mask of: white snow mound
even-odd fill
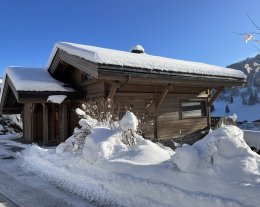
[[[82,158],[89,163],[93,164],[95,162],[120,162],[129,163],[137,165],[148,165],[157,164],[165,161],[170,159],[174,151],[166,147],[161,146],[146,139],[135,133],[137,130],[138,124],[138,120],[135,115],[131,112],[127,112],[124,116],[119,122],[119,124],[115,124],[116,127],[112,129],[104,123],[98,123],[97,120],[93,119],[87,115],[81,109],[77,109],[76,112],[79,115],[84,116],[84,118],[80,119],[79,124],[83,129],[86,125],[87,126],[91,127],[91,133],[86,136],[83,147],[81,152]],[[61,154],[65,152],[72,153],[80,153],[75,151],[75,146],[77,146],[77,138],[73,135],[64,142],[57,146],[56,151],[57,154]],[[123,140],[125,132],[132,130],[136,140],[136,145],[130,147],[129,145],[125,144]],[[74,133],[78,133],[80,129],[76,128]]]
[[[185,144],[181,147],[176,148],[175,152],[176,152],[174,159],[175,163],[179,168],[180,169],[185,172],[188,172],[192,170],[196,170],[198,166],[197,166],[199,162],[199,157],[197,149],[189,145]]]
[[[211,132],[204,138],[195,143],[191,146],[187,145],[183,145],[182,147],[176,149],[176,152],[173,157],[173,161],[178,167],[181,171],[190,172],[207,172],[208,169],[214,170],[214,171],[219,173],[224,172],[231,172],[230,176],[239,176],[234,172],[240,172],[240,176],[244,176],[249,174],[260,175],[259,169],[260,165],[260,156],[253,152],[247,144],[243,138],[244,134],[242,130],[235,126],[224,126]]]

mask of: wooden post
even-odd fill
[[[35,118],[36,120],[35,116],[36,118],[35,109],[35,105],[37,104],[33,103],[32,102],[30,109],[31,118],[30,120],[31,124],[30,127],[31,135],[31,139],[34,143],[36,136],[36,125],[35,121],[36,123]]]
[[[156,140],[157,142],[158,138],[158,110],[156,106],[155,111],[155,118],[154,123],[155,121],[154,126],[154,140]]]
[[[66,140],[67,137],[68,139],[68,120],[67,107],[67,103],[62,103],[60,106],[60,112],[61,116],[60,125],[60,142],[62,142]]]
[[[210,89],[207,90],[208,97],[206,101],[207,106],[206,104],[207,113],[206,111],[208,119],[207,120],[208,127],[211,128],[211,106],[209,104],[210,93]]]
[[[155,110],[154,129],[154,139],[157,140],[158,140],[158,111],[160,107],[160,106],[170,90],[171,90],[171,85],[168,86],[168,87],[163,90],[160,94],[159,98],[157,97],[158,95],[156,91],[156,97]]]
[[[48,144],[49,132],[49,112],[48,114],[49,110],[49,104],[44,103],[42,104],[43,106],[43,145],[47,145]]]

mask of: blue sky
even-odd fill
[[[0,0],[0,75],[5,68],[10,65],[30,67],[45,67],[52,48],[57,41],[65,41],[123,50],[129,50],[134,44],[142,44],[148,54],[164,56],[172,58],[202,62],[224,66],[257,53],[250,43],[245,44],[240,36],[232,32],[247,32],[256,31],[246,16],[248,13],[260,26],[260,0],[254,0],[195,0],[116,0],[98,0],[92,1],[81,0]]]

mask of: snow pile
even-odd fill
[[[77,108],[76,113],[86,118],[80,120],[79,123],[82,128],[75,130],[74,135],[67,139],[65,143],[61,143],[56,149],[56,153],[70,152],[81,153],[84,159],[90,163],[98,161],[121,162],[126,162],[135,164],[146,165],[157,164],[170,159],[173,151],[167,148],[164,148],[136,134],[137,129],[138,125],[138,120],[135,115],[131,112],[126,112],[125,116],[119,121],[118,127],[112,129],[104,123],[103,126],[94,119],[85,114],[85,112]],[[81,147],[78,147],[78,143],[77,136],[78,131],[82,132],[83,129],[88,129],[90,133],[86,133],[85,136],[82,151],[76,151]],[[126,137],[130,131],[135,142],[132,146],[125,141]]]
[[[244,177],[242,176],[252,175],[259,176],[260,174],[259,170],[260,164],[260,156],[253,152],[247,144],[243,138],[244,132],[235,126],[229,125],[231,126],[225,126],[218,129],[209,133],[206,137],[190,146],[185,144],[182,148],[177,148],[176,153],[173,157],[173,160],[180,170],[186,172],[198,172],[205,173],[214,171],[217,173],[225,173],[230,172],[233,177],[239,176]]]
[[[174,156],[174,162],[179,168],[181,170],[185,172],[196,171],[198,167],[199,159],[198,150],[193,147],[189,145],[185,144],[181,147],[176,148],[176,153]]]
[[[134,115],[129,113],[113,128],[87,118],[79,109],[78,113],[85,117],[81,121],[81,127],[90,127],[90,133],[85,136],[83,148],[72,151],[64,149],[59,152],[53,148],[48,149],[33,145],[24,150],[20,157],[20,163],[28,169],[40,175],[44,178],[92,202],[97,206],[142,206],[146,207],[169,206],[180,206],[184,207],[197,206],[214,207],[236,206],[240,207],[247,206],[258,206],[260,201],[259,195],[260,189],[260,177],[259,172],[260,160],[258,155],[250,150],[243,140],[243,131],[233,126],[226,126],[212,132],[203,139],[193,145],[184,145],[176,149],[176,153],[172,150],[152,142],[136,135],[136,143],[132,146],[125,144],[122,139],[125,131],[135,130],[138,123]],[[64,143],[77,142],[75,134]]]
[[[60,104],[68,97],[65,95],[50,95],[47,100],[47,102],[52,102],[53,103]]]

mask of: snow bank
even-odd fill
[[[259,170],[260,159],[258,155],[250,150],[243,139],[243,131],[233,126],[226,126],[212,132],[203,139],[193,145],[184,145],[176,149],[176,153],[172,150],[138,136],[136,136],[137,143],[131,147],[122,141],[123,130],[135,129],[137,123],[133,114],[127,114],[113,130],[106,125],[98,123],[91,128],[91,133],[86,135],[83,149],[75,151],[62,150],[58,153],[58,149],[62,144],[55,149],[48,149],[33,145],[28,147],[20,156],[20,163],[28,169],[40,175],[44,178],[92,202],[98,206],[142,206],[146,207],[169,206],[177,206],[188,207],[192,206],[217,207],[228,207],[259,206],[260,179]],[[75,143],[77,139],[73,135],[65,143]],[[81,119],[81,123],[89,123],[89,120]],[[172,164],[172,160],[176,165]]]
[[[124,116],[119,122],[118,126],[113,129],[109,128],[105,123],[103,125],[85,114],[86,113],[78,108],[76,111],[78,115],[86,117],[79,121],[79,123],[82,127],[86,126],[90,128],[90,134],[86,136],[84,146],[82,150],[82,154],[83,158],[90,163],[107,161],[110,162],[121,162],[130,163],[138,165],[148,165],[157,164],[165,161],[170,159],[173,151],[168,148],[163,147],[148,140],[134,133],[137,129],[138,125],[138,120],[135,115],[131,112],[127,112]],[[77,142],[77,139],[75,135],[73,135],[64,142],[66,143],[61,143],[56,149],[56,153],[71,152],[76,150],[75,146]],[[133,130],[133,136],[135,136],[136,144],[132,147],[128,145],[124,142],[124,137],[126,132],[131,131],[129,130]]]
[[[260,175],[259,169],[260,165],[260,156],[253,152],[247,144],[243,138],[244,134],[242,130],[235,126],[224,126],[216,130],[211,132],[204,138],[195,143],[191,146],[185,144],[183,147],[177,148],[176,153],[173,157],[173,161],[178,167],[182,171],[189,172],[193,172],[208,173],[213,171],[218,174],[230,174],[227,176],[235,177],[239,177],[242,179],[253,179]]]
[[[169,160],[174,153],[170,148],[160,146],[157,144],[145,139],[141,137],[139,137],[138,141],[137,139],[137,144],[130,149],[126,150],[122,150],[122,151],[119,156],[116,156],[116,158],[109,161],[114,162],[128,163],[136,165],[152,165],[159,164],[165,161]]]
[[[197,149],[189,145],[185,144],[181,147],[176,148],[176,153],[174,157],[174,162],[179,168],[181,170],[185,172],[189,172],[192,171],[197,170],[199,161],[199,157]]]
[[[138,170],[138,166],[146,166],[159,165],[170,159],[174,152],[170,149],[147,140],[140,136],[136,135],[137,140],[136,145],[131,147],[123,142],[123,135],[125,131],[134,130],[138,127],[138,122],[136,117],[129,111],[116,127],[112,129],[99,123],[96,125],[92,125],[90,134],[86,135],[83,150],[73,150],[73,146],[78,141],[74,135],[67,139],[65,143],[61,143],[56,149],[46,149],[33,145],[24,151],[21,156],[23,166],[28,168],[59,185],[87,198],[92,199],[101,205],[122,206],[145,206],[153,202],[141,197],[136,200],[136,195],[140,191],[145,192],[145,185],[140,184],[145,182],[130,176],[135,174]],[[81,125],[86,126],[82,123],[92,124],[93,120],[87,118],[89,116],[84,116],[85,118],[80,120]],[[118,173],[112,172],[119,170],[130,169],[128,176],[126,172],[122,173]],[[123,187],[128,185],[128,190],[124,192]],[[128,182],[132,179],[131,184]],[[82,114],[80,110],[77,111]],[[133,169],[135,165],[137,168]]]

